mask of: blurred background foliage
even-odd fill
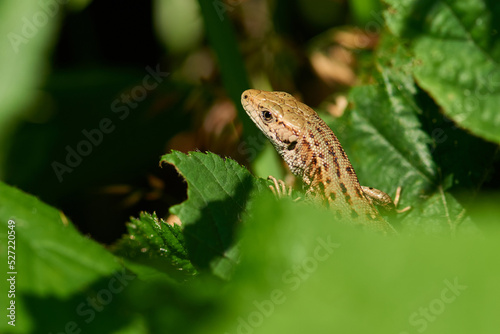
[[[185,187],[171,167],[158,168],[159,157],[170,149],[211,151],[246,164],[255,157],[264,142],[261,136],[257,141],[257,129],[243,113],[238,103],[241,92],[249,87],[287,91],[296,95],[314,107],[334,93],[342,93],[359,81],[357,71],[360,63],[370,63],[370,53],[383,26],[380,3],[374,0],[248,1],[157,0],[138,3],[131,1],[69,1],[66,6],[54,1],[2,2],[1,32],[7,37],[1,40],[2,108],[0,116],[0,174],[3,181],[34,195],[61,210],[85,233],[102,242],[110,243],[125,232],[124,221],[142,211],[155,211],[164,218],[169,207],[185,199]],[[54,162],[65,164],[69,149],[77,150],[79,143],[87,139],[82,132],[96,130],[103,119],[110,119],[113,128],[76,166],[56,174]],[[259,175],[283,175],[280,162],[269,149],[261,156],[264,162],[254,167]],[[137,89],[149,73],[147,68],[168,72],[168,76],[143,97]],[[128,114],[115,110],[120,107],[128,109]],[[252,138],[244,147],[245,136]],[[368,32],[357,29],[367,26]]]

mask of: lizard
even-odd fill
[[[288,166],[291,172],[302,180],[308,196],[318,199],[336,212],[339,219],[345,219],[370,230],[379,231],[385,234],[397,234],[396,230],[382,217],[373,204],[390,206],[394,205],[389,195],[384,192],[374,188],[360,186],[356,173],[339,141],[334,133],[312,108],[297,100],[291,95],[285,92],[272,92],[253,89],[248,89],[241,94],[241,102],[244,109],[250,118],[271,142]],[[274,179],[276,188],[279,187]]]

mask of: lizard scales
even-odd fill
[[[298,101],[291,95],[285,92],[272,92],[250,89],[242,93],[241,102],[246,112],[261,131],[267,136],[289,167],[293,174],[302,179],[307,189],[307,194],[319,199],[327,205],[334,208],[342,218],[346,218],[354,223],[363,225],[370,229],[381,231],[385,233],[395,233],[394,229],[379,213],[367,197],[359,183],[356,173],[335,134],[313,109]]]

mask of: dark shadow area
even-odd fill
[[[492,19],[488,22],[490,25],[488,30],[490,31],[489,39],[488,43],[490,47],[494,44],[498,44],[498,37],[500,33],[500,2],[493,0],[484,0],[483,2],[487,8],[487,12],[492,13]],[[500,48],[498,46],[495,53],[496,56],[500,52]]]
[[[107,72],[107,78],[96,72],[91,74],[63,75],[48,82],[45,93],[54,102],[46,107],[54,116],[44,123],[26,122],[21,125],[13,136],[13,145],[9,155],[5,181],[37,196],[49,204],[61,210],[85,233],[89,233],[97,240],[108,243],[112,242],[124,232],[124,224],[130,215],[137,216],[140,211],[155,211],[163,217],[171,205],[181,202],[186,188],[173,169],[159,167],[159,160],[166,150],[166,144],[175,134],[188,128],[190,124],[188,113],[182,111],[188,94],[187,90],[168,82],[169,78],[162,82],[141,101],[132,102],[131,106],[122,100],[124,94],[129,94],[142,85],[142,79],[149,73],[145,68],[144,73],[122,74]],[[148,182],[148,174],[165,181],[161,197],[154,203],[145,199],[152,187]]]
[[[24,296],[23,300],[34,320],[35,333],[60,333],[77,332],[79,328],[82,333],[88,332],[101,333],[109,333],[129,325],[132,320],[133,311],[126,307],[126,295],[134,284],[141,284],[134,273],[128,272],[121,273],[117,272],[115,276],[104,278],[93,284],[83,292],[66,299],[61,299],[54,297],[39,298],[30,296]]]
[[[178,285],[162,280],[153,280],[146,282],[139,279],[133,272],[118,272],[112,276],[101,279],[80,293],[68,299],[61,299],[53,297],[41,298],[26,296],[22,298],[29,312],[34,318],[34,333],[77,333],[79,328],[84,333],[111,333],[132,326],[139,332],[163,333],[170,332],[178,332],[187,333],[192,332],[218,311],[217,297],[218,282],[213,281],[206,283],[214,285],[212,292],[204,295],[199,293],[201,285]],[[147,327],[143,330],[136,329]]]
[[[494,161],[498,146],[474,135],[458,127],[453,121],[442,114],[439,108],[426,92],[419,89],[416,98],[423,111],[419,118],[425,132],[427,132],[434,142],[430,147],[433,159],[440,168],[441,180],[447,179],[450,190],[464,206],[476,197],[478,191],[482,188],[496,188],[500,174],[497,168],[490,168],[495,165]],[[499,166],[498,158],[495,166]]]
[[[433,7],[440,3],[433,0],[420,0],[418,1],[413,1],[413,7],[409,10],[407,15],[403,24],[404,28],[401,33],[401,37],[411,39],[418,37],[420,35],[425,34],[428,29],[426,25],[427,23],[426,18],[429,12],[431,12]],[[393,10],[397,11],[396,7]]]

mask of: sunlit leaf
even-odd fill
[[[251,196],[261,187],[262,183],[258,181],[243,167],[231,159],[223,159],[212,153],[192,152],[188,155],[175,151],[162,157],[162,161],[173,164],[186,180],[188,184],[188,200],[180,205],[171,208],[171,212],[179,217],[183,225],[189,255],[194,264],[203,269],[211,268],[214,273],[222,277],[229,277],[238,259],[238,252],[234,245],[234,236],[236,227],[245,213]]]
[[[500,32],[499,18],[500,8],[496,2],[483,0],[477,1],[468,1],[456,0],[432,2],[428,1],[390,1],[386,16],[388,25],[395,34],[410,39],[411,50],[415,53],[415,60],[418,64],[414,72],[418,82],[437,102],[448,116],[461,126],[491,141],[500,142],[500,114],[497,107],[500,103],[500,40],[497,36]]]

